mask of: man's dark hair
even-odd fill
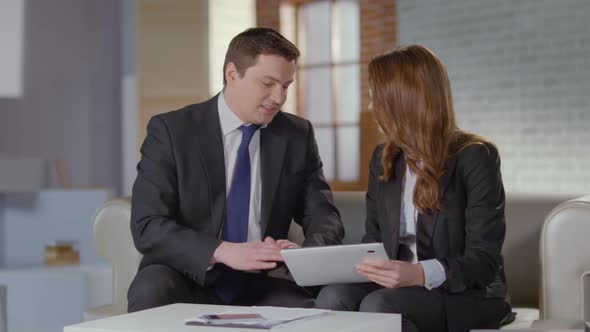
[[[250,28],[235,36],[230,43],[225,58],[223,69],[223,84],[227,84],[225,74],[227,66],[230,62],[234,63],[238,73],[242,77],[247,69],[256,63],[258,55],[277,55],[282,57],[289,61],[297,60],[300,54],[298,48],[281,34],[272,29],[266,28]]]

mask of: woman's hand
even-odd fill
[[[369,280],[387,288],[395,288],[413,286],[424,287],[424,272],[421,264],[412,264],[407,262],[396,260],[370,259],[366,259],[356,267],[358,273],[368,278]]]

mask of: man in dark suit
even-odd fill
[[[309,121],[280,111],[294,76],[299,51],[292,43],[271,29],[255,28],[240,33],[230,42],[224,65],[224,90],[206,102],[187,106],[179,110],[154,116],[148,124],[147,136],[142,146],[137,178],[133,187],[131,229],[135,245],[144,256],[137,274],[128,291],[128,312],[179,302],[246,305],[311,306],[310,294],[290,281],[271,277],[265,274],[283,260],[279,250],[298,246],[286,240],[292,218],[302,226],[305,234],[304,246],[340,244],[344,234],[339,214],[333,203],[330,189],[324,178],[313,130]]]

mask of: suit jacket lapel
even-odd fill
[[[441,190],[439,199],[441,203],[441,207],[445,209],[444,202],[445,193],[449,186],[453,177],[455,170],[456,159],[456,155],[449,158],[446,163],[446,169],[444,174],[442,175],[440,184]],[[432,227],[425,228],[428,230],[430,239],[432,239],[438,220],[440,211],[438,210],[434,212],[431,220],[427,220],[426,222],[433,222]]]
[[[260,134],[260,142],[261,180],[262,184],[261,191],[261,229],[262,237],[265,237],[266,231],[270,218],[274,198],[281,176],[287,144],[285,138],[281,136],[278,128],[276,128],[277,118],[265,128],[261,129]],[[281,116],[280,112],[276,117]]]
[[[218,235],[225,220],[226,183],[224,153],[223,140],[217,106],[217,96],[208,101],[205,109],[197,110],[193,112],[195,132],[197,136],[196,143],[197,144],[201,162],[206,174],[204,179],[207,183],[209,190],[211,217],[211,230]]]
[[[434,227],[436,223],[436,220],[433,216],[432,212],[429,210],[424,214],[419,214],[418,216],[416,233],[417,255],[419,260],[423,260],[432,258],[432,239],[434,231]]]
[[[399,224],[400,216],[401,194],[403,178],[406,165],[403,154],[398,154],[394,163],[395,171],[391,179],[387,182],[381,182],[383,195],[384,213],[384,219],[381,224],[384,230],[384,235],[383,242],[386,250],[390,258],[397,259],[399,240]]]
[[[447,189],[452,179],[453,175],[455,171],[456,155],[449,158],[446,163],[446,167],[445,172],[441,178],[441,200],[443,196],[444,197],[445,192]]]

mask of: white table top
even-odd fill
[[[166,306],[142,311],[68,326],[64,327],[64,332],[151,332],[161,331],[174,332],[188,331],[192,332],[209,331],[221,332],[238,331],[263,331],[265,330],[215,327],[191,326],[186,326],[183,320],[206,314],[216,314],[220,312],[236,309],[238,307],[214,305],[184,304],[174,304]],[[325,332],[334,331],[342,331],[351,332],[355,331],[370,332],[378,332],[382,331],[401,332],[401,315],[395,314],[344,312],[338,312],[334,311],[325,316],[275,327],[273,331],[289,332],[294,331],[304,331],[308,332],[319,331]]]

